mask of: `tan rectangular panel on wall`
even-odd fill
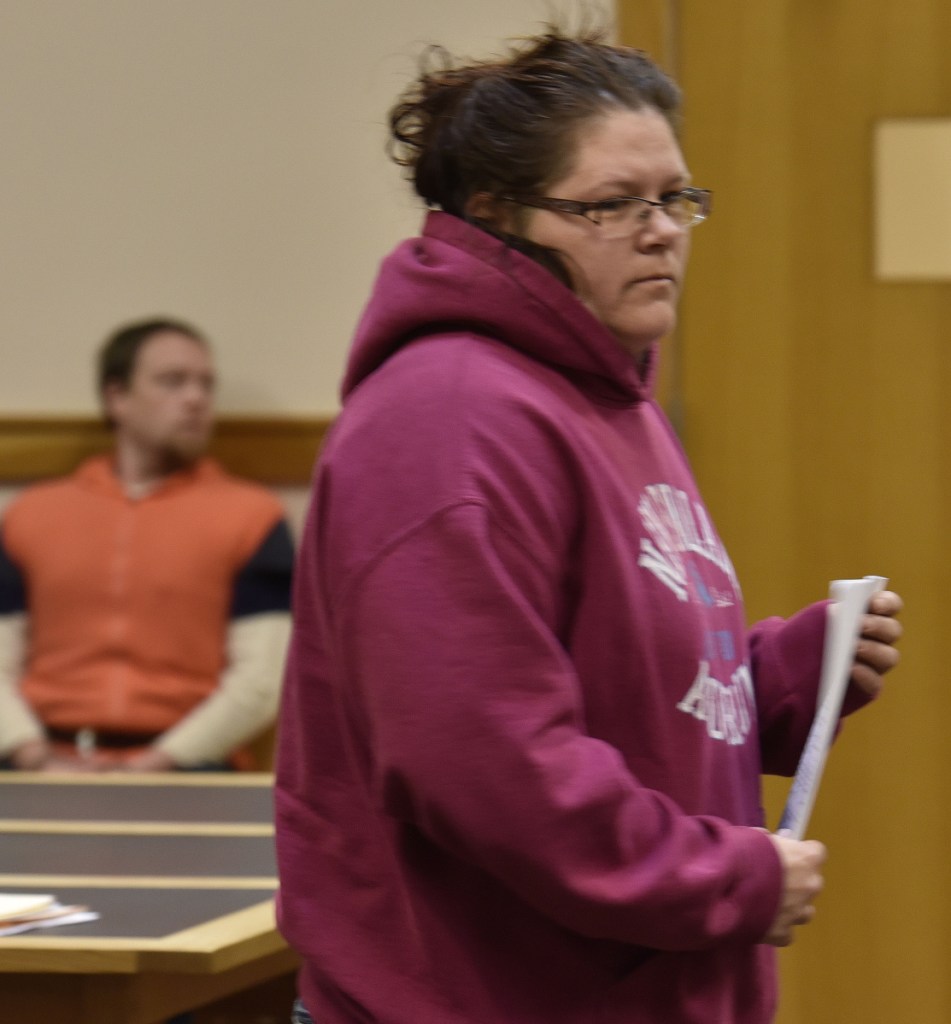
[[[751,617],[789,613],[824,594],[830,577],[884,573],[906,599],[904,656],[881,701],[848,723],[831,757],[811,829],[831,850],[817,919],[781,957],[785,991],[777,1024],[895,1024],[947,1024],[951,1017],[947,922],[951,917],[951,874],[946,867],[951,834],[951,761],[944,723],[951,719],[951,693],[946,685],[944,569],[948,563],[950,405],[943,391],[951,375],[951,283],[876,281],[874,274],[873,136],[881,119],[951,117],[951,66],[946,57],[951,11],[945,0],[842,0],[834,4],[768,0],[680,0],[676,36],[679,77],[685,93],[684,148],[696,180],[715,191],[715,215],[696,234],[679,330],[685,442],[712,513],[737,566]],[[772,825],[787,786],[781,781],[767,787]],[[643,6],[621,0],[621,9],[636,12]]]
[[[880,280],[951,281],[951,117],[887,119],[875,125],[873,153],[875,178],[875,272]]]

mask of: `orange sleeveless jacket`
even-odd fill
[[[46,726],[61,729],[92,728],[111,732],[160,733],[174,725],[216,687],[224,664],[225,640],[237,575],[284,514],[278,500],[262,487],[231,477],[209,458],[172,477],[142,499],[130,499],[123,492],[106,456],[86,461],[72,476],[29,488],[4,512],[3,539],[8,555],[24,577],[29,618],[29,656],[21,691]]]

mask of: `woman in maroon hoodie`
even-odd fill
[[[276,782],[281,928],[303,960],[297,1020],[337,1024],[765,1024],[776,1007],[773,950],[811,918],[825,849],[765,832],[760,800],[761,772],[793,772],[815,709],[826,606],[747,628],[734,569],[707,513],[676,438],[652,395],[657,342],[673,329],[692,228],[710,213],[710,193],[693,186],[674,132],[678,90],[642,53],[552,31],[497,61],[455,67],[437,59],[391,113],[394,150],[430,210],[421,237],[405,242],[385,261],[355,340],[344,386],[344,409],[322,454],[299,560]],[[897,656],[899,598],[885,592],[866,617],[848,707],[870,700]]]

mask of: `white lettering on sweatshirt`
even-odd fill
[[[755,718],[755,699],[751,674],[747,665],[741,665],[733,672],[730,686],[726,685],[709,674],[709,662],[701,661],[696,678],[689,691],[677,705],[678,709],[704,722],[711,738],[724,741],[731,745],[744,744]]]
[[[735,570],[702,505],[691,500],[686,493],[667,484],[652,484],[645,488],[638,503],[638,510],[644,527],[649,536],[641,538],[638,564],[651,572],[682,601],[689,600],[690,582],[685,554],[697,555],[725,572],[733,588],[738,588]],[[734,604],[734,593],[722,591],[710,592],[696,571],[692,574],[695,589],[703,603],[720,606]]]

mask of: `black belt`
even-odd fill
[[[46,732],[49,739],[54,742],[73,744],[77,746],[87,746],[91,749],[99,748],[106,749],[123,749],[146,746],[154,742],[160,734],[152,733],[119,732],[87,728],[81,729],[46,728]]]

